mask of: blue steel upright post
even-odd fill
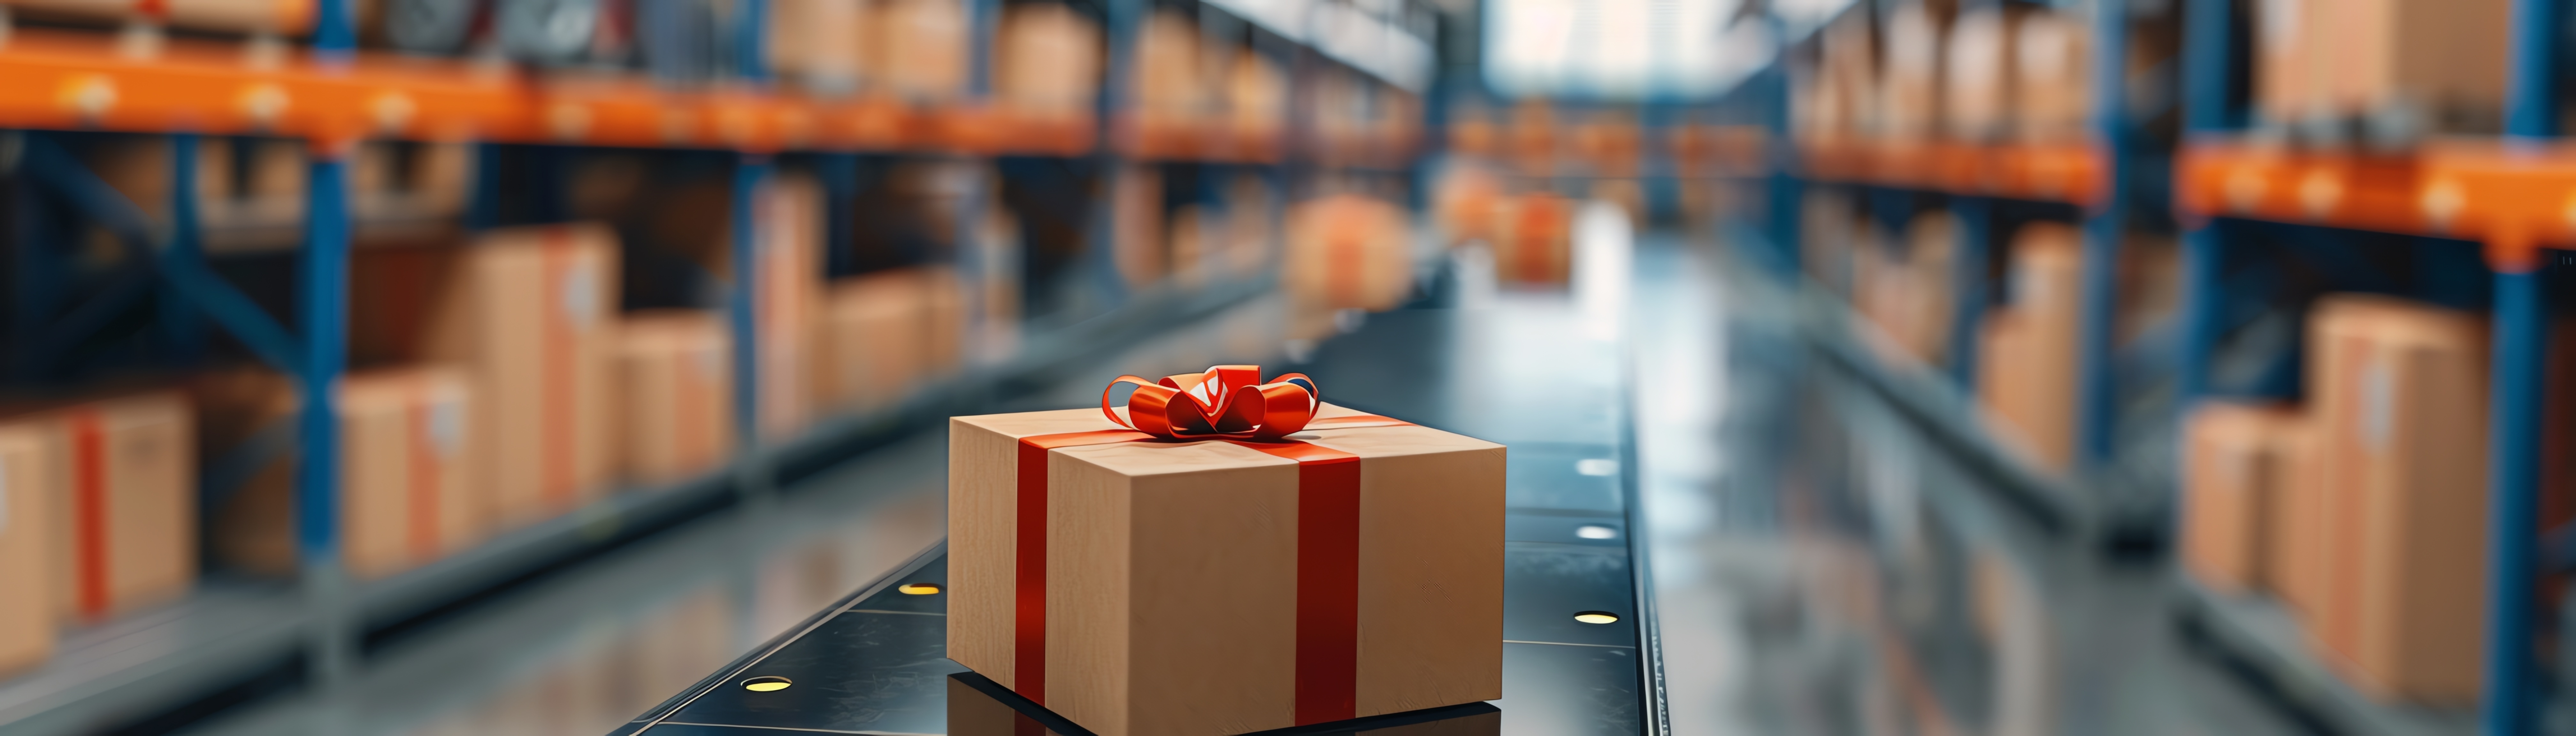
[[[1786,61],[1775,61],[1770,70],[1761,73],[1769,79],[1762,88],[1769,103],[1766,116],[1767,146],[1770,162],[1767,180],[1767,238],[1772,242],[1771,266],[1793,283],[1802,270],[1800,245],[1805,185],[1799,178],[1800,168],[1792,127],[1792,81]]]
[[[1946,351],[1952,379],[1963,393],[1973,394],[1976,383],[1978,335],[1991,294],[1988,278],[1993,221],[1993,201],[1987,197],[1965,196],[1951,199],[1951,208],[1957,223],[1955,258],[1953,278],[1953,317]]]
[[[298,380],[300,407],[295,516],[302,581],[317,620],[310,637],[310,675],[325,692],[345,681],[355,668],[358,625],[345,597],[347,581],[342,565],[338,524],[340,451],[335,395],[345,362],[348,256],[352,226],[348,209],[347,153],[354,140],[309,140],[305,240],[299,296],[303,345]],[[320,0],[314,44],[315,61],[327,72],[346,73],[351,63],[356,34],[353,0]]]
[[[171,180],[169,195],[170,220],[167,247],[177,258],[200,259],[202,252],[196,194],[198,135],[182,132],[170,136]],[[161,317],[172,357],[178,365],[193,367],[202,359],[206,341],[204,320],[184,293],[175,289],[156,295],[161,305]]]
[[[2112,361],[2116,271],[2128,214],[2129,128],[2126,111],[2127,10],[2124,0],[2097,0],[2093,3],[2092,124],[2103,165],[2101,198],[2087,214],[2083,229],[2078,349],[2077,468],[2099,468],[2112,454],[2112,431],[2115,421],[2113,366]]]
[[[2545,391],[2543,373],[2547,345],[2546,300],[2541,273],[2546,257],[2530,251],[2518,262],[2490,262],[2495,273],[2491,399],[2488,618],[2482,710],[2483,731],[2491,736],[2521,736],[2534,732],[2533,627],[2537,611],[2534,596],[2541,428],[2538,410]],[[2557,134],[2555,76],[2562,21],[2561,0],[2512,0],[2505,122],[2508,148],[2534,147]]]
[[[2205,218],[2184,223],[2182,262],[2181,346],[2175,368],[2177,384],[2176,408],[2186,412],[2207,390],[2208,365],[2223,329],[2221,267],[2226,252],[2220,224]],[[2228,95],[2232,26],[2230,0],[2191,0],[2185,9],[2186,32],[2183,47],[2185,143],[2226,130],[2232,119]]]

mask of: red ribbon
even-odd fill
[[[108,474],[109,468],[101,419],[95,410],[83,408],[71,411],[66,417],[72,446],[75,594],[76,611],[86,620],[96,620],[105,616],[112,604],[110,580],[110,534]]]
[[[1258,365],[1217,366],[1198,376],[1171,376],[1154,385],[1134,376],[1120,376],[1103,392],[1102,411],[1124,429],[1038,435],[1021,438],[1016,462],[1017,500],[1013,690],[1035,703],[1045,704],[1046,644],[1047,452],[1055,448],[1123,442],[1220,440],[1298,462],[1297,590],[1294,709],[1296,726],[1355,718],[1361,472],[1357,455],[1284,437],[1303,429],[1404,425],[1408,423],[1372,415],[1344,416],[1318,422],[1314,416],[1321,406],[1311,378],[1290,373],[1261,384]],[[1120,382],[1138,386],[1121,418],[1109,395]]]

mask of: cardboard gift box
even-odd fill
[[[2474,315],[2387,297],[2336,294],[2321,300],[2310,312],[2310,390],[2318,408],[2319,464],[2325,485],[2323,599],[2310,623],[2314,642],[2364,691],[2383,699],[2435,704],[2471,704],[2479,693],[2486,596],[2488,346],[2483,321]]]
[[[45,495],[35,503],[47,516],[29,521],[52,530],[44,557],[55,621],[94,621],[180,597],[194,581],[198,568],[197,520],[194,482],[193,411],[182,394],[155,392],[77,404],[7,421],[6,426],[38,437],[35,481],[24,491]]]
[[[618,383],[623,411],[620,454],[624,478],[641,483],[670,483],[706,472],[721,464],[732,448],[736,429],[731,344],[720,313],[695,310],[655,310],[628,314],[619,332]]]
[[[1505,449],[1500,445],[1315,402],[1302,375],[1259,386],[1257,366],[1220,366],[1205,374],[1142,382],[1122,414],[1108,407],[952,418],[950,428],[950,658],[1056,713],[1103,735],[1242,733],[1500,698]]]
[[[2273,588],[2280,557],[2275,516],[2283,510],[2284,480],[2289,474],[2285,444],[2297,431],[2301,417],[2293,407],[2211,401],[2194,409],[2185,423],[2183,445],[2181,556],[2187,569],[2203,583],[2222,590],[2246,592]]]
[[[25,423],[0,424],[0,590],[10,594],[0,596],[0,677],[38,663],[50,656],[54,647],[56,606],[47,563],[55,531],[50,524],[49,494],[42,492],[49,473],[46,437],[41,428]]]

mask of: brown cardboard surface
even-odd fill
[[[2285,459],[2282,444],[2301,417],[2293,408],[2264,404],[2209,402],[2196,407],[2185,422],[2181,548],[2186,567],[2203,583],[2222,590],[2248,592],[2272,588],[2279,555],[2274,534],[2281,503]]]
[[[731,347],[720,313],[696,310],[652,310],[627,314],[619,331],[618,388],[620,395],[620,466],[623,477],[636,483],[670,483],[715,469],[730,452],[735,434]]]
[[[822,339],[816,352],[821,358],[816,383],[818,401],[852,410],[868,410],[887,406],[905,396],[929,369],[930,316],[926,285],[920,274],[909,271],[891,271],[838,281],[829,287]]]
[[[1060,448],[1049,452],[1047,707],[1103,734],[1238,733],[1294,724],[1297,463],[1228,442],[1133,442]],[[1362,478],[1357,716],[1500,698],[1503,447],[1419,426],[1316,430],[1295,437],[1360,456]],[[1013,685],[1012,657],[1017,437],[1115,428],[1095,409],[952,418],[949,657],[1007,686]],[[1326,416],[1355,413],[1329,406]]]
[[[86,403],[57,410],[33,419],[48,439],[49,466],[59,470],[45,489],[52,527],[65,533],[53,535],[49,563],[56,612],[67,621],[111,616],[180,597],[193,582],[198,570],[194,489],[193,413],[183,395],[159,392]]]
[[[800,430],[812,419],[812,351],[821,303],[820,249],[824,224],[820,186],[809,176],[783,175],[768,183],[756,201],[760,297],[755,319],[759,365],[758,424],[763,434],[774,438],[787,437]]]
[[[2477,697],[2484,608],[2486,493],[2486,341],[2484,324],[2474,316],[2384,297],[2335,295],[2322,300],[2311,310],[2313,385],[2321,410],[2321,465],[2325,481],[2325,583],[2315,634],[2318,644],[2362,689],[2384,699],[2464,705]]]
[[[478,407],[461,370],[438,367],[368,371],[345,376],[338,393],[342,455],[340,495],[341,550],[347,569],[360,578],[379,577],[441,558],[481,540],[489,514],[486,500],[477,485],[473,449],[466,432]]]
[[[2012,379],[1985,382],[1997,391],[1984,400],[2013,429],[2034,461],[2049,469],[2064,470],[2072,463],[2076,396],[2076,342],[2079,336],[2079,277],[2082,254],[2075,230],[2058,224],[2034,224],[2025,226],[2013,241],[2010,315],[2014,324],[2011,339],[1989,343],[2004,351],[1979,362],[1981,369],[2008,372]]]
[[[54,648],[57,605],[47,562],[53,549],[55,529],[49,525],[51,495],[45,491],[56,469],[52,467],[45,429],[22,421],[0,424],[0,590],[9,592],[0,598],[0,677],[34,665],[49,657]]]

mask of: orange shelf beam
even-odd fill
[[[2539,247],[2576,246],[2576,147],[2553,144],[2514,144],[2492,138],[2437,141],[2409,153],[2389,155],[2302,151],[2225,141],[2192,142],[2179,156],[2175,179],[2177,206],[2186,218],[2235,217],[2475,240],[2485,244],[2489,265],[2502,269],[2527,269],[2538,265]]]
[[[340,144],[370,138],[556,143],[607,146],[724,148],[754,151],[797,149],[927,149],[977,153],[1076,154],[1090,150],[1094,137],[1090,116],[1033,118],[988,106],[913,107],[882,99],[823,100],[759,89],[663,90],[637,75],[563,76],[539,79],[506,66],[363,52],[340,64],[323,63],[303,51],[216,41],[172,39],[151,59],[121,55],[112,34],[18,29],[0,51],[0,127],[286,136]]]
[[[2090,145],[1926,143],[1896,143],[1857,139],[1807,139],[1797,143],[1806,176],[1810,179],[1930,190],[1959,194],[2069,203],[2086,206],[2096,204],[2106,188],[2104,156]]]

